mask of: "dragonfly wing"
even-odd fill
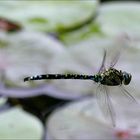
[[[116,53],[112,60],[110,64],[110,67],[114,67],[118,61],[120,56],[120,51],[116,52]]]
[[[125,95],[132,101],[137,104],[140,104],[138,102],[133,95],[131,95],[122,85],[119,87],[124,94]]]
[[[110,50],[111,52],[110,51],[111,56],[112,56],[110,60],[111,60],[110,65],[110,67],[114,67],[118,61],[119,58],[121,54],[121,52],[125,51],[125,46],[127,45],[127,41],[129,41],[130,40],[127,34],[125,33],[119,36],[118,37],[117,39],[116,37],[116,41],[115,45],[116,43],[115,47],[114,47]]]
[[[102,85],[99,85],[97,89],[96,94],[97,102],[99,106],[105,117],[109,118],[109,119],[114,127],[116,124],[115,114],[111,100],[109,94],[107,87]]]
[[[98,71],[98,73],[100,73],[105,70],[105,66],[106,56],[106,50],[104,50],[104,53],[102,62],[100,67]]]

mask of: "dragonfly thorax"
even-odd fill
[[[117,70],[113,68],[110,68],[96,75],[95,76],[95,80],[93,81],[98,82],[104,85],[111,86],[117,86],[122,84],[123,82],[125,85],[130,82],[129,77],[131,76],[127,75],[125,75],[127,74],[122,72],[122,71]]]

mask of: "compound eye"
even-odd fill
[[[123,73],[123,81],[124,85],[128,85],[130,82],[132,77],[131,74],[124,72]]]

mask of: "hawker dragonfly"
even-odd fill
[[[116,55],[110,65],[108,69],[106,69],[105,64],[107,54],[105,49],[102,62],[100,67],[97,73],[93,75],[89,75],[73,74],[46,74],[34,76],[24,78],[24,81],[36,80],[51,79],[51,80],[58,79],[74,79],[87,80],[91,80],[99,84],[97,88],[96,95],[100,108],[102,103],[102,106],[106,106],[106,110],[108,113],[114,127],[116,123],[115,120],[115,113],[113,107],[112,102],[110,98],[108,88],[106,87],[113,86],[119,86],[124,94],[132,100],[136,102],[137,102],[135,98],[122,86],[125,85],[129,85],[129,84],[131,81],[132,76],[130,73],[120,70],[114,68],[114,67],[117,62],[119,57],[118,56],[120,55]],[[103,102],[102,97],[104,97],[104,101]]]

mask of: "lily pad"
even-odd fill
[[[71,32],[65,33],[59,35],[59,39],[63,41],[63,42],[69,46],[73,44],[75,44],[79,42],[87,39],[91,37],[102,37],[104,36],[102,31],[101,30],[100,26],[96,21],[95,23],[95,18],[94,20],[93,18],[91,23],[86,25],[79,29]]]
[[[139,139],[140,134],[139,129],[140,128],[139,119],[140,110],[138,107],[134,112],[133,106],[130,105],[129,110],[129,112],[127,109],[127,116],[131,115],[131,119],[135,120],[137,117],[136,124],[132,121],[128,121],[127,122],[128,118],[117,118],[119,125],[114,128],[105,120],[102,113],[101,113],[97,103],[95,99],[89,98],[73,103],[71,103],[68,105],[57,110],[51,115],[46,123],[47,127],[47,133],[46,137],[50,140],[63,139],[67,140],[72,139],[80,140],[91,139],[108,139],[112,140],[123,139]],[[116,104],[118,108],[117,109],[119,110],[121,103],[120,104]],[[128,106],[123,107],[126,109]],[[122,113],[118,115],[122,116]],[[131,114],[133,111],[133,115]],[[139,114],[138,112],[139,109]],[[135,113],[135,118],[134,116]]]
[[[43,34],[44,33],[31,32],[27,31],[23,31],[18,33],[12,34],[1,33],[0,37],[0,41],[3,42],[0,46],[0,62],[1,80],[3,83],[4,81],[7,86],[24,86],[24,87],[29,85],[28,83],[24,83],[23,80],[25,76],[34,75],[42,73],[46,73],[49,66],[50,60],[56,55],[65,50],[63,45],[58,41],[54,38]]]
[[[98,1],[99,0],[89,1],[78,0],[74,1],[69,1],[65,0],[61,1],[40,1],[26,1],[26,0],[21,2],[15,1],[7,1],[1,2],[0,10],[1,10],[0,16],[3,17],[14,20],[22,24],[25,28],[42,31],[53,32],[61,32],[73,29],[74,28],[78,27],[87,21],[95,15],[97,9]]]
[[[1,97],[0,100],[0,106],[4,105],[6,103],[7,99],[3,97]]]
[[[138,2],[109,2],[101,5],[99,10],[99,14],[97,18],[97,21],[100,25],[101,29],[105,35],[113,36],[119,34],[126,33],[130,35],[140,35],[140,20],[139,16],[140,12],[140,3]]]
[[[19,107],[18,107],[11,109],[7,111],[1,113],[0,116],[0,138],[3,139],[36,139],[41,140],[43,136],[43,126],[39,120],[37,118],[30,114],[24,111]]]

